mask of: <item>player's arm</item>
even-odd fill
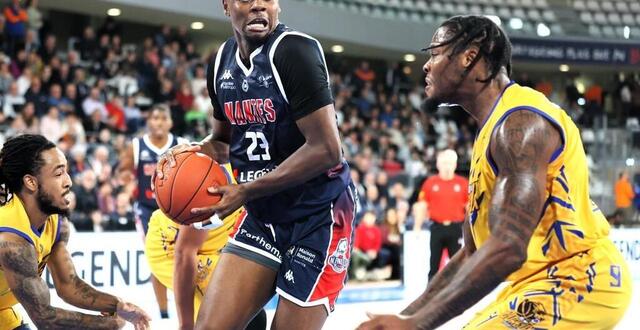
[[[43,279],[38,274],[38,267],[36,253],[34,247],[19,236],[4,232],[0,237],[0,265],[4,273],[5,278],[12,292],[26,311],[38,329],[119,329],[124,325],[124,321],[114,316],[105,316],[89,315],[53,307],[50,303],[50,291]],[[112,306],[114,312],[116,306]]]
[[[546,192],[546,175],[549,161],[552,155],[561,145],[560,133],[547,121],[533,112],[525,111],[517,111],[510,115],[497,130],[490,146],[490,151],[499,171],[492,196],[489,217],[491,236],[474,254],[468,257],[448,283],[432,300],[438,303],[426,305],[412,316],[412,321],[421,329],[432,329],[444,323],[473,305],[495,288],[526,261],[529,241],[538,223],[543,206]]]
[[[56,291],[61,298],[69,304],[83,309],[101,312],[107,314],[117,314],[130,321],[136,325],[136,327],[148,326],[149,316],[138,307],[132,304],[124,302],[117,297],[97,290],[81,279],[77,274],[71,257],[67,249],[70,232],[70,226],[67,219],[63,219],[60,224],[60,238],[55,244],[53,248],[47,264],[51,273]]]
[[[194,297],[196,288],[197,256],[197,252],[206,239],[208,231],[198,230],[190,226],[181,226],[176,242],[175,251],[175,260],[173,286],[176,306],[178,314],[180,329],[193,329],[194,323]]]
[[[412,315],[432,301],[434,297],[442,291],[451,281],[454,276],[465,262],[476,250],[474,242],[471,233],[469,220],[467,218],[463,225],[463,233],[464,245],[450,260],[441,271],[436,274],[429,283],[425,291],[399,314],[403,315]]]

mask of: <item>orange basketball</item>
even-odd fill
[[[170,218],[177,223],[185,225],[203,221],[211,217],[213,213],[197,215],[191,214],[191,209],[211,206],[215,204],[221,199],[221,195],[215,195],[207,192],[207,187],[226,185],[232,183],[231,176],[225,168],[207,155],[196,152],[187,152],[176,155],[176,165],[170,168],[168,164],[164,164],[162,180],[156,176],[154,180],[156,200],[160,209]]]

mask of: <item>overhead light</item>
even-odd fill
[[[194,30],[200,30],[204,28],[204,26],[203,22],[197,21],[195,21],[191,23],[190,27]]]
[[[344,47],[341,45],[334,45],[331,47],[331,51],[334,53],[342,53],[344,51]]]
[[[107,15],[109,16],[116,17],[121,15],[121,10],[118,8],[110,8],[109,10],[108,8]]]
[[[416,60],[416,56],[413,54],[405,54],[404,57],[404,61],[409,62],[414,62]]]
[[[568,72],[570,69],[569,65],[565,64],[561,64],[559,67],[559,70],[562,72]]]
[[[539,23],[537,26],[537,35],[541,37],[545,37],[549,36],[551,31],[550,30],[548,26],[543,23]]]
[[[623,35],[625,39],[629,39],[630,37],[630,27],[628,26],[624,26],[623,31]]]
[[[579,99],[578,97],[577,103],[578,105],[583,106],[586,104],[585,98],[581,97]]]
[[[626,161],[626,165],[630,167],[633,166],[634,166],[635,162],[634,158],[627,158]]]
[[[492,21],[496,24],[496,25],[501,26],[501,21],[500,17],[499,17],[495,15],[486,15],[484,16],[488,18]]]
[[[511,29],[518,30],[523,28],[523,23],[522,19],[518,18],[511,18],[509,21],[509,25]]]

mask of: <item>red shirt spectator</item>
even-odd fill
[[[354,248],[360,250],[364,252],[375,252],[376,255],[380,251],[382,244],[382,233],[379,227],[375,223],[375,216],[372,212],[367,212],[363,218],[362,223],[357,227],[356,231]]]
[[[438,175],[430,177],[423,183],[418,200],[426,202],[427,206],[429,219],[437,223],[454,222],[463,222],[465,215],[465,210],[468,199],[468,180],[455,174],[457,156],[453,150],[445,150],[439,154],[437,161]]]
[[[110,119],[109,122],[113,124],[114,127],[120,131],[126,131],[127,128],[126,123],[126,119],[123,107],[122,106],[122,101],[120,97],[115,97],[112,101],[105,105]]]
[[[465,209],[468,199],[468,180],[458,175],[454,175],[454,177],[448,180],[444,179],[439,176],[432,176],[425,181],[422,186],[419,199],[425,201],[428,206],[429,217],[432,221],[439,222],[450,221],[455,222],[464,220],[465,214]]]

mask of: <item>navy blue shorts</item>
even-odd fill
[[[322,211],[297,221],[281,224],[273,224],[265,223],[245,213],[238,220],[223,251],[257,262],[276,271],[276,292],[282,297],[302,307],[324,305],[328,313],[333,312],[335,302],[347,279],[347,272],[354,238],[356,191],[350,184],[345,191]]]
[[[145,238],[148,231],[149,223],[152,214],[158,207],[150,207],[146,205],[136,202],[134,205],[134,211],[136,218],[136,224],[138,229],[142,229]]]

